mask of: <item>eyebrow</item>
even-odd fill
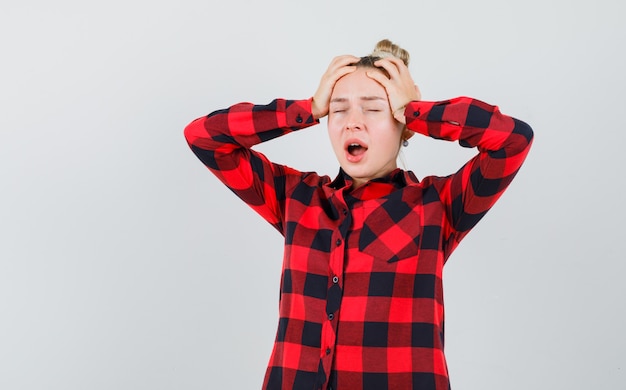
[[[359,98],[361,99],[359,100],[366,101],[377,101],[379,100],[384,102],[385,98],[378,96],[363,96]],[[335,99],[331,99],[330,103],[339,103],[348,101],[348,99],[346,98],[333,98]]]

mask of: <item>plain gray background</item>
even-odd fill
[[[411,72],[426,101],[469,95],[499,106],[503,112],[529,122],[536,132],[535,144],[524,167],[506,194],[452,256],[445,270],[447,353],[453,389],[617,389],[626,386],[624,280],[624,151],[624,7],[618,0],[578,1],[527,0],[373,1],[187,1],[3,2],[0,6],[0,330],[0,389],[253,389],[261,386],[275,331],[283,238],[219,183],[189,151],[181,131],[192,119],[243,100],[264,104],[276,97],[309,98],[332,57],[342,54],[368,55],[377,40],[387,37],[411,51]],[[274,161],[335,176],[338,168],[323,124],[260,146]],[[419,175],[452,173],[474,153],[457,145],[415,136],[404,152],[405,166]]]

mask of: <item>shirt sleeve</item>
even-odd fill
[[[479,153],[454,174],[437,183],[442,203],[447,207],[448,222],[447,231],[443,232],[445,236],[455,238],[451,244],[455,246],[473,226],[474,227],[504,192],[520,168],[528,153],[533,139],[533,132],[530,126],[524,122],[501,113],[498,108],[478,100],[466,97],[460,97],[449,100],[436,102],[415,101],[406,106],[407,129],[438,139],[457,141],[464,147],[477,148]]]
[[[286,188],[295,180],[299,180],[302,174],[297,170],[271,162],[262,154],[251,149],[254,145],[318,123],[311,114],[311,100],[291,100],[277,99],[266,105],[254,105],[250,103],[240,103],[223,110],[219,110],[191,122],[184,130],[185,138],[192,151],[212,173],[246,203],[282,233],[283,229],[283,216]]]

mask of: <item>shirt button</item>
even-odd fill
[[[329,349],[328,347],[326,350],[326,355],[330,355],[331,351],[330,347]]]
[[[343,209],[342,212],[345,217],[348,213],[347,209]]]
[[[334,276],[332,280],[333,283],[336,284],[337,284],[339,280],[337,276]]]
[[[342,239],[337,239],[336,244],[338,246],[340,246],[342,241],[340,240]]]
[[[298,123],[302,123],[303,121],[303,119],[299,113],[296,119],[297,124]]]
[[[419,110],[417,111],[416,111],[412,114],[416,117],[420,116],[420,114],[421,114]]]
[[[331,313],[329,314],[328,315],[328,319],[332,321],[334,317],[335,316]]]

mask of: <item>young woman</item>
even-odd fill
[[[192,151],[218,178],[281,233],[285,241],[277,335],[264,382],[265,389],[421,389],[450,389],[444,351],[444,311],[442,281],[443,265],[464,236],[484,216],[513,179],[528,152],[534,134],[526,123],[502,114],[497,107],[466,97],[437,102],[424,102],[408,71],[408,52],[383,39],[371,55],[362,58],[346,55],[333,59],[313,97],[307,100],[275,100],[267,105],[238,104],[195,120],[184,131]],[[255,144],[318,124],[319,119],[328,115],[328,133],[341,169],[335,179],[273,163],[252,148]],[[419,181],[412,172],[397,168],[396,159],[400,148],[416,133],[477,148],[478,154],[452,175],[445,177],[430,176]]]

